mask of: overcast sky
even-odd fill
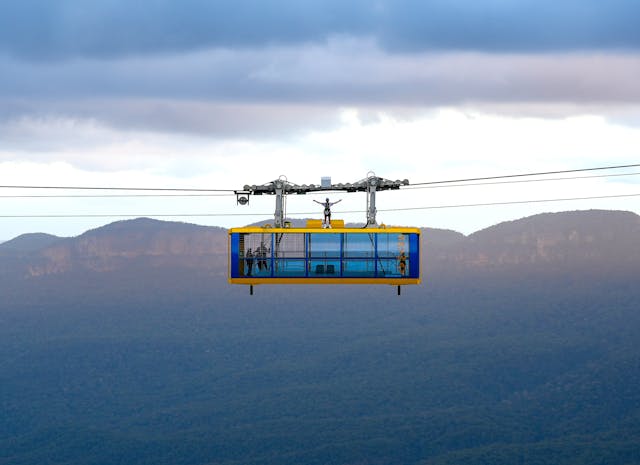
[[[0,18],[0,185],[120,186],[240,189],[245,184],[263,184],[281,175],[298,184],[319,183],[321,176],[332,176],[333,182],[355,182],[371,171],[381,177],[419,182],[640,163],[640,2],[629,0],[437,0],[308,0],[169,1],[165,0],[5,0]],[[379,194],[379,219],[387,223],[448,228],[469,233],[496,223],[546,211],[600,208],[640,211],[640,196],[502,206],[390,211],[395,208],[437,206],[578,197],[640,194],[640,176],[628,176],[498,185],[409,190]],[[72,236],[125,215],[216,214],[245,214],[249,216],[179,217],[183,221],[231,226],[266,220],[273,210],[273,197],[253,198],[249,206],[237,207],[233,196],[172,198],[0,198],[1,215],[104,214],[113,218],[0,218],[0,240],[35,231]],[[344,199],[334,216],[363,222],[364,213],[337,213],[365,209],[365,195],[335,193],[331,197]],[[289,197],[288,211],[305,217],[316,210],[311,196]],[[32,190],[0,189],[1,196],[43,194]]]

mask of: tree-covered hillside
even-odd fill
[[[220,277],[187,270],[178,273],[160,270],[144,275],[102,273],[52,276],[16,282],[5,294],[0,319],[0,464],[398,464],[628,464],[640,462],[640,313],[640,292],[635,275],[604,276],[577,270],[570,274],[475,272],[430,276],[422,286],[407,289],[400,298],[389,287],[259,287],[251,298],[244,288],[228,286]]]

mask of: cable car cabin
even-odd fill
[[[420,255],[419,244],[420,230],[416,228],[394,227],[344,228],[344,221],[333,219],[331,228],[323,229],[321,220],[308,220],[306,228],[245,227],[229,229],[229,283],[236,284],[252,285],[263,284],[380,284],[397,285],[400,294],[400,285],[420,284]]]

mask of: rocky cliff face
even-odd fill
[[[495,265],[514,264],[578,264],[591,261],[604,265],[628,263],[640,260],[640,217],[630,212],[592,210],[535,215],[521,220],[503,223],[473,234],[469,238],[468,254],[466,258],[469,262]]]
[[[35,276],[81,271],[103,272],[116,271],[133,267],[155,267],[196,268],[206,270],[218,270],[221,262],[226,264],[226,230],[181,223],[165,222],[141,218],[136,220],[118,222],[98,229],[89,231],[75,238],[63,239],[30,255],[24,262],[23,273],[28,276]]]
[[[518,220],[502,223],[480,231],[466,237],[452,231],[425,230],[423,236],[425,255],[427,266],[465,268],[495,268],[509,266],[539,266],[572,267],[588,265],[610,267],[640,263],[640,216],[629,212],[593,210],[542,214]]]
[[[514,267],[607,268],[640,267],[640,216],[627,212],[594,210],[535,215],[524,219],[499,224],[468,236],[453,231],[428,229],[423,230],[422,256],[424,273],[431,274],[449,270],[478,270]],[[29,237],[0,244],[0,275],[38,276],[74,272],[116,272],[121,270],[192,269],[218,274],[226,274],[227,260],[227,234],[226,229],[140,218],[133,220],[117,222],[85,233],[75,238]]]

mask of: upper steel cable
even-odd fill
[[[80,190],[123,191],[171,192],[192,192],[211,193],[218,192],[235,193],[238,189],[215,189],[193,188],[154,188],[137,186],[133,187],[91,186],[49,186],[27,185],[0,185],[0,188],[13,189],[36,189],[59,190]],[[550,175],[605,170],[640,167],[640,163],[636,164],[617,165],[557,171],[535,172],[493,176],[446,180],[415,183],[411,183],[410,186],[420,186],[446,184],[466,182],[491,180]]]
[[[549,175],[562,174],[581,172],[604,170],[618,169],[636,167],[640,167],[640,164],[630,164],[626,165],[619,165],[600,167],[565,170],[541,172],[522,173],[516,174],[482,177],[437,181],[433,181],[418,183],[411,183],[410,186],[446,184],[461,182],[467,182],[489,180],[506,179],[510,178],[525,177]]]
[[[196,213],[190,214],[178,213],[175,214],[70,214],[16,215],[0,215],[0,218],[85,218],[101,217],[114,218],[118,217],[122,218],[137,217],[223,217],[246,216],[272,216],[272,213]],[[596,196],[576,197],[527,200],[464,204],[441,205],[418,207],[407,207],[383,209],[377,210],[387,212],[438,209],[470,207],[492,206],[505,205],[554,202],[619,198],[624,198],[640,196],[640,192],[633,194],[623,194]],[[287,216],[311,215],[316,214],[317,210],[312,212],[290,212]],[[344,214],[363,213],[363,210],[350,210],[346,211],[337,211],[334,213]]]

